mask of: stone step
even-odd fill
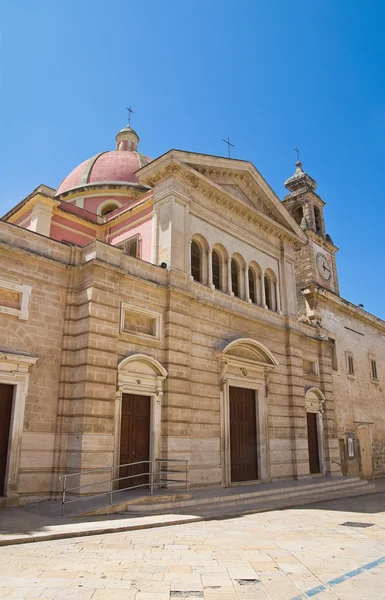
[[[262,505],[269,505],[274,502],[285,506],[287,502],[302,503],[321,501],[330,497],[339,497],[368,494],[375,490],[375,485],[359,479],[354,481],[339,481],[331,485],[322,486],[321,484],[307,485],[303,487],[282,488],[266,493],[258,493],[232,496],[230,495],[207,498],[192,497],[192,498],[175,502],[165,502],[153,503],[151,506],[145,503],[127,507],[126,512],[130,514],[159,514],[169,512],[188,511],[189,509],[195,511],[210,510],[214,509],[221,510],[231,506],[233,510],[240,506],[252,505],[256,507]]]
[[[357,477],[350,477],[331,480],[322,480],[315,482],[305,482],[300,485],[293,485],[286,481],[284,486],[282,482],[274,484],[242,486],[238,486],[234,488],[222,488],[203,491],[197,490],[192,492],[181,494],[179,499],[184,500],[184,498],[189,499],[194,503],[198,500],[201,504],[210,503],[217,503],[257,497],[269,496],[281,493],[289,494],[293,492],[301,491],[301,493],[314,489],[321,491],[330,487],[335,488],[341,486],[345,488],[350,485],[360,485],[365,486],[368,482]],[[126,503],[143,505],[151,503],[153,505],[159,503],[174,501],[176,498],[170,495],[159,495],[137,498]],[[248,490],[252,487],[252,492]],[[233,493],[230,491],[234,489]]]
[[[160,511],[165,512],[175,512],[179,510],[199,510],[224,507],[247,503],[247,502],[268,504],[277,500],[281,504],[291,497],[296,498],[309,497],[312,502],[324,497],[329,490],[339,491],[341,497],[349,495],[349,490],[362,490],[362,494],[371,493],[373,484],[356,477],[348,477],[332,478],[328,477],[302,481],[283,481],[267,484],[254,484],[240,485],[230,488],[214,488],[202,490],[196,489],[188,492],[169,489],[161,490],[153,496],[138,495],[117,499],[113,505],[107,505],[104,501],[96,507],[87,506],[87,510],[73,514],[78,517],[103,515],[117,513],[132,515],[146,515],[156,514]]]
[[[373,492],[373,490],[365,491],[361,488],[352,491],[347,495],[346,494],[342,495],[341,492],[329,492],[321,497],[306,499],[290,498],[280,501],[276,500],[265,504],[261,502],[255,505],[248,503],[233,506],[222,506],[218,509],[210,508],[208,507],[199,511],[199,515],[205,517],[210,517],[216,515],[223,517],[236,514],[249,514],[257,512],[262,512],[293,507],[298,507],[334,499],[339,499],[345,497],[353,497],[362,496]],[[188,511],[177,511],[182,514]],[[159,514],[163,514],[161,511]]]

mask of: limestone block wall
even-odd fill
[[[68,247],[51,241],[41,236],[6,223],[0,222],[0,280],[31,286],[28,317],[24,320],[0,312],[0,348],[8,352],[32,354],[37,357],[37,363],[30,368],[29,386],[25,404],[23,431],[21,440],[14,440],[13,444],[20,443],[21,447],[17,489],[11,491],[18,493],[20,502],[47,499],[51,495],[59,381],[65,308],[69,273],[65,265],[71,260],[72,249]]]
[[[385,415],[384,411],[385,393],[385,328],[383,322],[354,307],[350,310],[346,310],[349,305],[342,300],[340,305],[323,302],[320,305],[323,326],[327,328],[335,342],[336,352],[336,369],[332,371],[336,413],[336,432],[345,450],[345,456],[340,456],[345,462],[345,472],[350,475],[358,475],[361,470],[360,454],[357,433],[357,426],[364,424],[369,426],[371,440],[374,475],[381,475],[385,473]],[[351,458],[347,456],[346,433],[353,433],[355,440],[355,456]],[[348,375],[347,353],[352,355],[354,363],[354,375]],[[372,380],[370,359],[376,360],[378,380]]]
[[[272,352],[279,363],[269,378],[267,402],[270,454],[270,472],[273,479],[288,478],[308,473],[306,430],[306,416],[304,408],[304,386],[302,366],[302,331],[294,332],[288,337],[287,325],[284,317],[207,287],[190,280],[188,292],[170,293],[169,322],[173,322],[174,338],[169,341],[168,361],[166,365],[170,374],[165,401],[168,410],[164,413],[163,428],[163,447],[169,457],[189,459],[191,483],[201,485],[220,484],[222,475],[220,393],[219,381],[220,377],[218,362],[213,352],[225,343],[240,337],[251,337],[262,343]]]

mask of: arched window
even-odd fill
[[[237,263],[233,258],[231,261],[231,275],[232,291],[234,295],[238,297],[240,296],[239,281],[239,268]]]
[[[294,219],[299,226],[301,225],[303,217],[303,210],[302,206],[297,206],[293,211],[293,213],[292,214]]]
[[[266,276],[265,274],[264,279],[265,299],[268,309],[272,310],[272,290],[271,281],[267,274]]]
[[[201,249],[197,242],[193,240],[191,243],[191,275],[195,281],[201,282],[202,278],[201,252]]]
[[[220,290],[222,286],[221,285],[221,260],[219,255],[217,251],[213,249],[212,254],[212,278],[213,284],[215,288]]]
[[[314,206],[314,213],[315,227],[316,233],[322,235],[322,222],[321,213],[318,207]]]
[[[105,216],[120,207],[120,204],[119,204],[115,202],[110,202],[101,207],[100,214],[102,217]]]
[[[256,293],[256,278],[253,270],[249,268],[248,270],[249,290],[249,296],[253,304],[257,302]]]

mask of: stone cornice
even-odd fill
[[[17,219],[21,217],[32,209],[39,203],[40,203],[52,208],[58,206],[58,201],[50,195],[43,192],[39,188],[32,193],[32,194],[6,214],[0,219],[10,223],[14,223]]]
[[[34,190],[25,198],[4,215],[1,219],[4,220],[9,220],[11,216],[15,215],[21,215],[32,206],[29,202],[36,196],[43,197],[48,199],[52,199],[54,195],[54,189],[42,184]],[[27,209],[23,208],[27,206]]]
[[[223,217],[219,214],[213,215],[208,208],[201,206],[195,206],[195,203],[190,205],[190,214],[209,222],[220,230],[228,233],[229,231],[236,238],[265,253],[279,261],[281,254],[281,250],[280,246],[275,246],[270,243],[266,242],[263,238],[252,233],[243,228],[238,224],[233,222],[229,222],[227,218]],[[258,238],[258,244],[256,244],[256,238]]]
[[[312,191],[305,187],[299,189],[284,196],[282,203],[284,204],[293,201],[297,201],[299,197],[305,201],[310,197],[314,197],[323,208],[327,204],[316,192]]]
[[[328,241],[324,238],[313,231],[314,230],[308,229],[310,230],[306,230],[306,234],[310,240],[311,239],[314,242],[321,246],[326,250],[334,254],[335,253],[340,249],[332,243]]]
[[[370,325],[385,334],[385,321],[366,311],[345,299],[322,287],[316,286],[311,286],[302,292],[305,294],[312,294],[326,303],[329,302],[336,306],[344,312],[368,325]]]
[[[138,196],[150,190],[149,186],[141,184],[120,182],[116,181],[107,181],[105,182],[99,182],[84,184],[82,185],[64,192],[56,197],[61,201],[66,201],[75,199],[79,196],[84,196],[85,193],[92,195],[99,195],[108,194],[112,190],[116,191],[118,196],[120,192],[124,194],[128,191]]]

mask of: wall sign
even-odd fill
[[[348,458],[352,458],[355,456],[354,445],[354,437],[353,433],[346,433],[347,449],[347,454]]]

